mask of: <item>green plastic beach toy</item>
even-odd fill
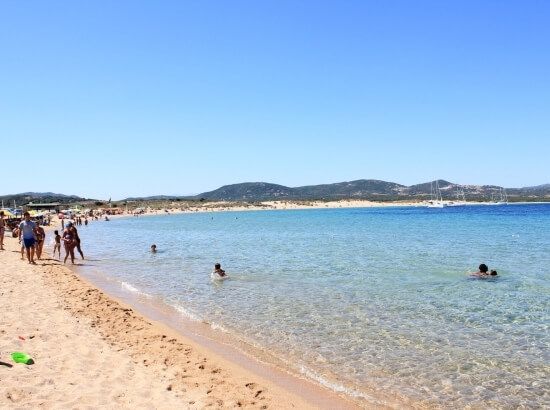
[[[33,362],[32,358],[28,355],[24,353],[15,352],[11,354],[12,358],[16,363],[20,363],[29,364],[33,363]]]

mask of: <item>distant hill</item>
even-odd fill
[[[245,183],[224,186],[216,190],[203,193],[193,198],[203,198],[207,200],[226,201],[257,201],[280,200],[313,200],[355,198],[377,198],[386,199],[390,197],[398,196],[400,189],[407,187],[393,183],[375,180],[358,180],[356,181],[291,188],[285,186],[261,182]]]
[[[178,199],[189,198],[189,196],[179,196],[159,195],[154,195],[156,196],[140,197],[129,197],[123,200],[126,201],[141,201],[160,200],[167,200]]]
[[[13,207],[14,201],[17,206],[31,202],[38,203],[72,203],[80,201],[87,201],[87,199],[74,195],[67,195],[49,192],[42,193],[32,192],[25,192],[23,193],[0,196],[0,198],[6,207]]]
[[[248,202],[274,200],[323,200],[360,199],[380,201],[415,200],[422,201],[430,198],[431,182],[428,182],[410,186],[406,186],[395,183],[369,179],[354,181],[292,188],[263,182],[243,183],[224,186],[213,191],[203,193],[187,199],[202,199],[216,201],[244,201]],[[510,201],[550,201],[550,184],[529,188],[507,188],[506,192]],[[490,185],[481,186],[473,185],[459,186],[464,190],[467,200],[488,201],[498,194],[502,187]],[[439,184],[444,200],[451,200],[456,198],[457,184],[439,179]]]
[[[294,198],[293,191],[295,189],[279,185],[261,182],[256,182],[252,183],[243,183],[223,186],[215,190],[197,195],[192,199],[198,199],[203,198],[207,200],[220,201],[256,201],[279,200],[290,199]]]
[[[540,185],[531,187],[526,187],[520,189],[527,190],[545,190],[550,189],[550,184],[542,184],[544,185]]]
[[[370,179],[362,179],[345,182],[297,187],[294,188],[276,184],[261,182],[248,182],[223,186],[215,190],[192,196],[178,196],[160,195],[136,198],[134,197],[115,202],[134,201],[167,201],[174,200],[178,201],[187,200],[195,201],[200,200],[242,202],[257,202],[273,200],[282,201],[301,201],[324,200],[359,199],[379,201],[423,201],[430,198],[431,182],[427,182],[410,186],[401,185],[396,183]],[[24,192],[19,194],[0,196],[6,206],[13,206],[13,199],[19,205],[25,204],[29,202],[59,202],[63,204],[74,203],[82,203],[96,200],[83,198],[73,195],[49,193]],[[550,183],[538,186],[518,188],[505,188],[510,202],[529,201],[545,201],[550,202]],[[492,185],[460,185],[468,201],[489,201],[498,195],[501,187]],[[456,199],[457,184],[443,180],[438,181],[444,201]]]
[[[24,193],[17,194],[20,195],[32,197],[49,197],[70,198],[81,198],[75,195],[68,195],[56,193],[48,192],[43,193],[29,192],[24,192]]]
[[[332,199],[359,198],[370,197],[368,198],[382,200],[397,196],[407,187],[391,182],[386,182],[378,180],[357,180],[355,181],[300,187],[294,190],[295,195],[302,198],[323,198]]]

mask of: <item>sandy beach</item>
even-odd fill
[[[42,259],[32,266],[20,258],[18,241],[7,232],[4,251],[0,251],[1,264],[0,279],[1,283],[0,374],[2,408],[39,408],[54,409],[83,408],[168,409],[235,408],[282,409],[335,408],[355,408],[352,404],[328,391],[306,381],[283,375],[257,364],[262,372],[256,372],[239,364],[237,359],[220,354],[170,328],[139,313],[132,307],[106,294],[48,255],[43,254]],[[32,356],[34,363],[29,365],[13,362],[12,352],[22,352]]]
[[[335,208],[361,208],[384,207],[415,206],[426,206],[425,202],[395,201],[381,202],[365,200],[351,200],[317,201],[265,201],[247,205],[242,203],[224,202],[205,202],[199,207],[179,207],[177,202],[168,203],[165,212],[178,213],[182,213],[226,211],[268,210],[316,209]],[[161,210],[151,211],[154,213],[164,212]]]

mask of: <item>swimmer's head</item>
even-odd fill
[[[151,245],[151,250],[156,250],[156,245],[154,244]]]
[[[72,226],[72,222],[68,222],[65,226],[67,227],[65,228],[68,228]]]
[[[220,263],[216,263],[215,265],[215,269],[221,269],[221,264]]]
[[[479,267],[479,271],[483,273],[487,273],[488,269],[487,265],[483,264],[480,264]]]
[[[496,270],[491,270],[490,273],[491,276],[497,276],[498,274]]]

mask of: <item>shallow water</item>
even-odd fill
[[[100,271],[119,282],[123,290],[152,297],[179,310],[186,317],[206,323],[280,357],[291,368],[336,390],[368,401],[373,397],[400,397],[419,407],[452,407],[541,408],[550,405],[550,308],[550,205],[532,204],[435,209],[413,207],[231,212],[132,217],[95,222],[79,229],[85,251],[91,262],[84,274],[93,275]],[[466,274],[483,262],[500,273],[498,279],[470,279]],[[218,261],[232,278],[222,282],[211,282],[209,273]],[[160,249],[155,255],[149,251],[152,242]]]

